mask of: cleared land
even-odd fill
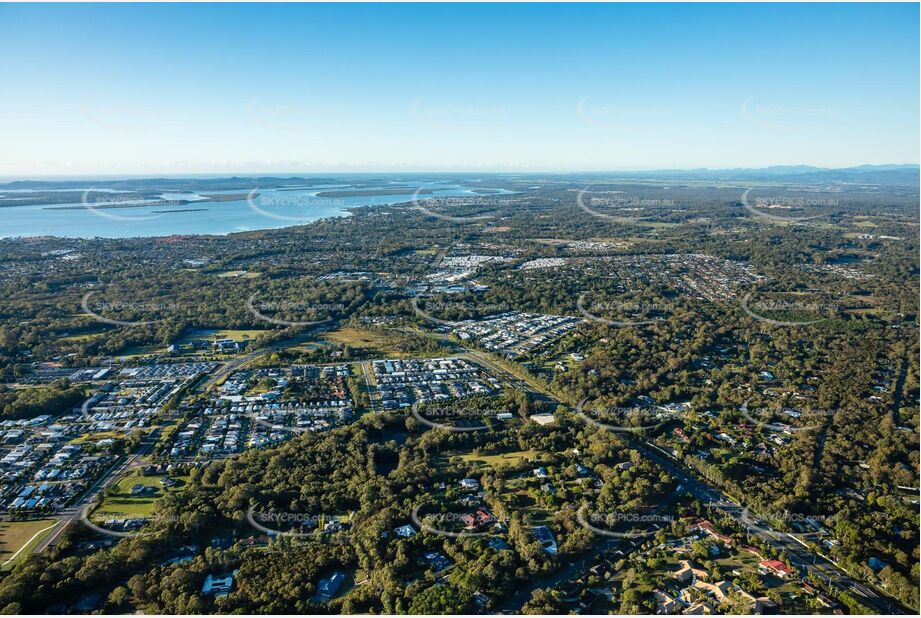
[[[177,481],[177,485],[165,489],[160,482],[166,476],[160,475],[142,476],[133,471],[122,478],[108,490],[101,504],[94,510],[90,516],[92,520],[99,521],[110,519],[145,517],[152,515],[156,502],[166,494],[183,491],[187,485],[190,477],[186,476],[169,477]],[[157,490],[143,495],[132,495],[132,488],[136,485],[142,485]]]
[[[45,536],[51,532],[51,528],[57,523],[57,519],[43,519],[18,522],[4,521],[0,522],[0,569],[10,569],[21,559],[30,553],[29,548],[40,542]]]
[[[423,358],[427,356],[440,356],[446,354],[443,350],[427,354],[421,351],[409,352],[401,351],[401,346],[407,343],[407,339],[395,333],[383,333],[357,328],[346,327],[323,334],[322,339],[331,343],[357,348],[367,349],[389,357],[404,358]]]

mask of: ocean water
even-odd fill
[[[317,193],[332,190],[355,190],[346,185],[326,185],[294,190],[258,189],[252,198],[220,202],[208,202],[195,193],[163,193],[163,200],[191,200],[188,204],[170,203],[127,208],[89,208],[82,203],[39,206],[0,207],[0,237],[54,236],[76,238],[119,238],[203,234],[222,235],[237,232],[302,225],[321,218],[349,216],[348,208],[372,205],[384,205],[411,201],[416,188],[432,189],[435,193],[419,195],[419,199],[430,197],[473,197],[477,194],[459,185],[438,183],[414,183],[405,194],[370,196],[318,197]],[[239,194],[248,192],[234,191],[206,191],[210,195],[224,193]]]

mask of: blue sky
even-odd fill
[[[168,5],[0,5],[0,175],[435,170],[611,170],[807,164],[836,167],[870,163],[917,163],[919,158],[919,9],[916,4],[696,5],[481,5]]]

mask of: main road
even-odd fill
[[[772,529],[769,524],[761,520],[711,486],[693,476],[673,458],[664,454],[656,447],[637,438],[629,438],[631,446],[672,475],[688,493],[731,517],[748,529],[749,534],[786,553],[794,567],[807,572],[837,588],[846,589],[860,602],[876,612],[887,614],[909,614],[914,612],[870,585],[851,576],[830,559],[814,551],[795,536]]]
[[[829,558],[815,551],[793,535],[775,530],[726,496],[715,487],[695,477],[691,471],[665,451],[633,434],[620,434],[626,437],[631,446],[672,475],[685,490],[699,500],[710,504],[737,521],[748,529],[750,534],[781,551],[785,552],[794,566],[837,588],[848,590],[859,602],[878,613],[893,614],[914,614],[911,610],[868,583],[853,577]],[[571,407],[554,394],[545,390],[541,386],[519,378],[493,361],[485,354],[475,350],[465,349],[463,356],[486,367],[516,387],[531,393],[541,395],[554,401],[565,407]]]
[[[58,542],[70,524],[81,519],[83,510],[94,502],[99,495],[108,487],[114,483],[128,470],[140,464],[142,457],[150,452],[156,443],[159,429],[154,429],[145,436],[137,452],[126,457],[120,458],[104,473],[70,506],[62,511],[59,521],[55,526],[51,533],[35,546],[32,553],[39,553]]]

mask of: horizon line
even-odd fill
[[[248,171],[197,171],[177,172],[173,171],[129,172],[48,173],[26,174],[0,174],[0,180],[12,182],[39,179],[45,180],[57,178],[75,179],[86,178],[107,179],[105,177],[127,179],[149,179],[157,177],[187,177],[202,176],[253,177],[298,176],[306,173],[311,174],[347,175],[370,174],[518,174],[522,175],[535,174],[555,174],[568,175],[589,174],[670,173],[763,171],[780,168],[808,168],[813,171],[843,171],[864,168],[874,168],[913,167],[921,170],[921,162],[909,162],[907,163],[867,163],[838,167],[831,167],[806,164],[774,164],[757,167],[681,167],[614,169],[519,169],[513,168],[487,169],[419,169],[405,170],[383,169],[366,169],[351,171],[335,170],[278,170],[258,172]]]

